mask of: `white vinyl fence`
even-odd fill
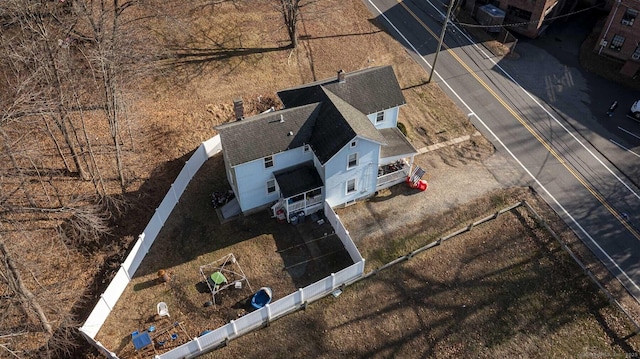
[[[260,309],[250,313],[219,328],[157,357],[163,359],[192,358],[214,349],[233,339],[259,328],[274,320],[301,309],[308,304],[328,295],[343,284],[351,282],[361,277],[364,271],[364,261],[360,261],[342,270],[276,301],[271,303]]]
[[[222,146],[218,135],[202,143],[186,163],[152,217],[142,234],[140,234],[136,243],[105,291],[101,294],[98,302],[80,330],[86,338],[91,339],[93,344],[104,354],[103,346],[93,340],[128,284],[169,216],[189,183],[200,167],[212,156],[221,151]]]
[[[362,261],[364,261],[359,251],[355,245],[348,231],[339,219],[339,217],[329,205],[325,200],[324,205],[324,212],[325,216],[334,229],[336,233],[341,240],[345,248],[348,252],[355,263]]]
[[[310,285],[242,317],[170,351],[155,357],[160,359],[189,358],[197,356],[214,349],[230,340],[261,327],[270,321],[295,311],[329,294],[344,284],[349,284],[363,276],[365,262],[339,218],[325,201],[325,215],[336,232],[355,264]],[[189,183],[200,167],[211,157],[223,149],[218,135],[202,143],[186,163],[158,208],[118,271],[83,325],[79,330],[84,338],[108,358],[117,359],[116,355],[94,339],[127,286]]]

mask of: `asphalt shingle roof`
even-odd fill
[[[393,128],[388,128],[379,130],[380,133],[384,138],[387,145],[381,147],[380,153],[380,157],[384,158],[410,154],[417,154],[418,152],[415,148],[402,133],[397,127]]]
[[[282,91],[278,93],[286,107],[285,109],[259,115],[217,127],[230,165],[234,166],[308,144],[323,165],[356,136],[386,145],[385,137],[378,131],[366,115],[404,104],[405,100],[391,66],[383,66],[361,70],[345,74],[345,82],[338,82],[337,78],[322,81]]]
[[[283,197],[286,198],[318,188],[323,186],[323,182],[314,166],[312,160],[304,163],[274,172],[275,177]]]
[[[315,121],[321,107],[319,103],[262,114],[238,121],[221,125],[216,128],[220,134],[222,144],[229,161],[232,166],[255,160],[293,148],[300,147],[309,142]]]
[[[341,84],[336,77],[319,81],[280,91],[277,93],[286,108],[290,108],[315,102],[319,102],[323,99],[321,87],[330,91],[363,113],[370,114],[405,104],[406,102],[391,65],[364,69],[345,74],[345,81]]]
[[[318,160],[323,164],[329,160],[342,148],[358,135],[365,138],[384,144],[385,140],[368,118],[364,114],[329,91],[322,89],[326,99],[323,103],[316,121],[310,141],[311,146]]]

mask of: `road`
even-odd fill
[[[589,124],[571,117],[571,111],[563,112],[527,91],[492,58],[486,50],[474,44],[460,29],[450,26],[445,38],[443,50],[439,55],[433,80],[450,96],[484,135],[493,142],[497,149],[512,158],[514,165],[523,171],[522,184],[534,187],[581,239],[621,282],[636,299],[640,301],[640,233],[635,224],[640,222],[640,191],[631,179],[625,175],[623,166],[616,165],[610,158],[625,158],[626,168],[637,168],[640,158],[629,160],[632,156],[603,136]],[[363,0],[377,19],[409,52],[426,71],[430,71],[441,27],[438,11],[444,11],[441,3],[432,3],[426,0]],[[615,139],[623,146],[635,147],[632,136]],[[537,68],[533,65],[530,72],[534,74]],[[540,76],[539,81],[549,80]]]

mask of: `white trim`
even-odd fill
[[[345,191],[347,195],[357,192],[357,178],[352,178],[346,181]],[[349,186],[350,182],[353,182],[353,190],[351,191],[349,191]]]
[[[271,156],[265,156],[263,159],[263,163],[264,169],[268,169],[274,167],[275,165],[275,159],[273,155],[269,155]],[[271,165],[269,166],[267,166],[267,159],[271,158]]]
[[[353,152],[355,153],[349,153],[347,159],[347,170],[349,170],[358,167],[359,163],[359,153],[357,152]],[[350,164],[351,164],[351,156],[352,156],[355,155],[355,163],[352,167]]]
[[[272,178],[266,181],[266,191],[267,195],[270,195],[276,192],[277,192],[278,189],[276,180]],[[269,189],[270,188],[269,183],[272,182],[273,182],[273,186],[274,190],[270,192]]]

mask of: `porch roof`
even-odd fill
[[[274,175],[280,189],[283,198],[288,198],[323,186],[322,180],[314,166],[312,160],[304,163],[290,167],[274,172]]]
[[[384,138],[387,145],[385,146],[381,146],[380,155],[381,158],[394,157],[396,156],[417,154],[418,152],[408,140],[396,126],[392,128],[380,129],[379,131]]]

